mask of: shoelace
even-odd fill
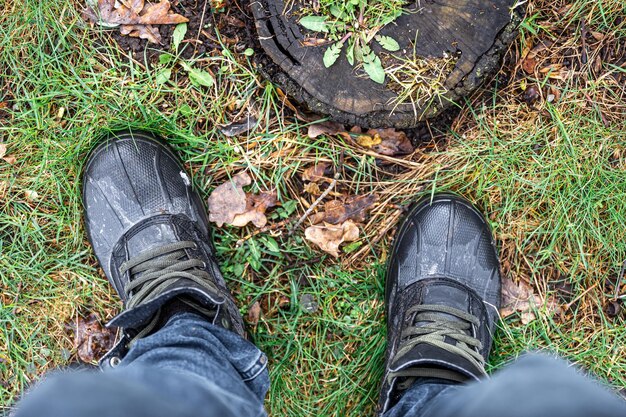
[[[184,249],[197,248],[196,243],[189,241],[182,241],[165,245],[144,252],[123,263],[120,267],[120,274],[130,273],[131,279],[123,289],[127,297],[127,308],[130,309],[146,303],[160,296],[171,284],[180,279],[188,279],[196,283],[211,293],[215,294],[219,293],[219,289],[212,281],[208,272],[204,270],[206,266],[205,262],[193,258],[189,259]],[[150,323],[146,326],[131,340],[130,344],[151,332],[160,320],[160,310],[153,318]],[[191,306],[210,318],[215,315],[214,311],[208,310],[188,300],[182,299],[180,300]]]
[[[485,359],[479,352],[483,344],[477,339],[464,333],[473,326],[477,327],[481,324],[478,318],[464,311],[447,306],[437,305],[417,305],[408,309],[406,314],[410,316],[415,314],[413,322],[428,323],[418,326],[413,325],[404,329],[401,334],[401,343],[392,363],[396,363],[416,346],[421,343],[425,343],[462,357],[467,360],[478,369],[484,372]],[[408,379],[396,387],[400,389],[407,389],[417,377],[436,376],[443,376],[450,379],[455,379],[455,373],[442,369],[432,369],[411,368],[393,372],[389,372],[388,380],[389,384],[397,377],[407,377]],[[446,319],[441,312],[458,318],[463,321]],[[446,338],[452,339],[457,344],[452,344],[445,341]]]

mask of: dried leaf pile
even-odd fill
[[[312,195],[321,194],[316,203],[309,208],[292,229],[292,234],[304,220],[308,219],[311,224],[305,231],[305,238],[315,244],[321,249],[335,257],[339,257],[339,248],[342,243],[357,241],[360,233],[358,224],[366,220],[368,212],[378,200],[378,196],[374,194],[360,195],[334,194],[332,199],[322,202],[330,193],[336,182],[328,177],[333,171],[330,163],[320,162],[306,168],[302,174],[302,179],[308,183],[304,185],[304,191]],[[219,227],[226,225],[244,227],[250,224],[261,230],[267,227],[267,210],[278,205],[276,191],[255,193],[245,192],[244,187],[251,185],[253,179],[245,172],[240,172],[227,181],[218,186],[208,198],[209,220]],[[326,190],[322,194],[320,187],[320,183],[328,183]],[[286,222],[271,227],[285,226]],[[318,206],[322,208],[314,212]]]
[[[338,135],[365,148],[371,149],[378,154],[388,156],[393,156],[408,155],[414,152],[414,147],[406,133],[392,128],[382,129],[371,129],[363,132],[361,128],[357,126],[353,127],[350,131],[346,131],[343,125],[333,122],[312,123],[308,128],[308,134],[309,138],[314,139],[323,135]]]
[[[157,25],[171,25],[188,22],[188,18],[170,11],[171,5],[168,0],[162,0],[157,3],[148,3],[143,0],[88,0],[88,6],[84,13],[84,18],[95,24],[105,27],[120,27],[120,34],[145,39],[152,43],[161,44],[162,39]]]

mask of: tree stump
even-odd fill
[[[521,10],[512,10],[516,0],[422,0],[408,6],[409,11],[381,30],[379,34],[389,36],[398,41],[401,49],[392,55],[405,59],[419,58],[429,62],[453,57],[453,61],[441,82],[443,94],[414,101],[398,102],[398,87],[394,89],[389,78],[381,85],[368,78],[363,71],[348,64],[344,51],[333,67],[325,68],[322,58],[327,47],[305,46],[302,42],[312,34],[298,23],[298,0],[292,0],[287,11],[285,0],[252,0],[250,4],[260,44],[265,53],[257,62],[261,72],[297,102],[315,113],[325,115],[338,122],[365,127],[385,127],[408,128],[417,126],[421,122],[434,118],[477,89],[483,81],[499,68],[501,57],[517,34],[516,28],[521,19]],[[372,43],[372,49],[382,56],[388,56],[379,46]]]

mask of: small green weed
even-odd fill
[[[345,47],[346,58],[350,65],[361,65],[370,78],[374,81],[381,84],[385,82],[385,71],[381,59],[370,47],[370,43],[374,40],[384,49],[391,52],[399,51],[400,47],[397,41],[391,37],[378,34],[381,29],[394,21],[405,12],[403,8],[407,0],[350,0],[346,1],[328,0],[321,0],[314,9],[304,8],[305,16],[298,21],[302,26],[312,31],[324,34],[326,40],[333,43],[326,49],[323,60],[326,67],[334,65],[340,56]]]

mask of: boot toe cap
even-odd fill
[[[184,214],[192,220],[204,220],[202,215],[204,211],[199,198],[191,188],[191,181],[172,152],[149,133],[139,132],[120,132],[107,139],[97,146],[91,154],[85,168],[83,176],[83,201],[88,235],[95,252],[106,272],[108,260],[112,248],[126,230],[141,221],[159,214]],[[206,221],[200,221],[201,225],[206,228]]]
[[[471,288],[491,304],[498,305],[500,284],[499,262],[489,226],[481,214],[474,209],[469,202],[452,195],[440,195],[431,200],[423,201],[412,211],[398,235],[394,253],[398,288],[404,288],[421,279],[440,276],[454,279]]]

